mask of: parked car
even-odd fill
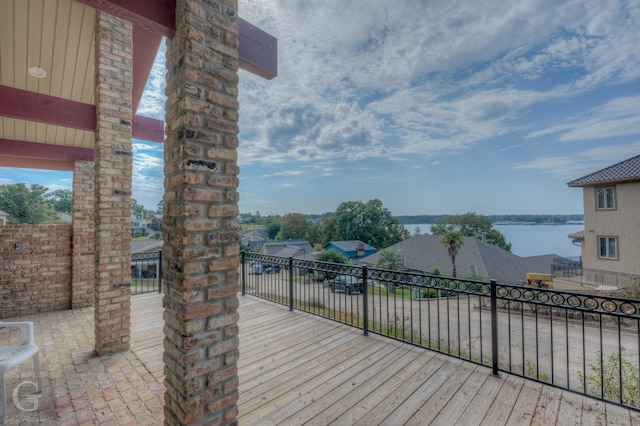
[[[263,268],[263,272],[268,274],[279,273],[281,270],[281,266],[279,265],[274,264],[272,265],[268,265]]]
[[[362,293],[363,291],[363,282],[359,277],[346,275],[338,275],[331,280],[329,287],[331,292],[339,291],[343,291],[350,295],[357,292]]]

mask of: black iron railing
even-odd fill
[[[557,260],[552,263],[552,277],[560,279],[570,281],[583,286],[589,286],[593,287],[602,286],[620,288],[624,288],[636,286],[640,286],[640,275],[627,274],[608,271],[585,268],[582,267],[582,262],[570,260]]]
[[[256,254],[243,252],[241,256],[241,294],[249,294],[362,329],[365,334],[374,333],[433,350],[489,367],[494,375],[506,372],[636,409],[640,408],[640,338],[638,332],[640,324],[640,301],[620,298],[478,281],[462,280],[439,276]]]
[[[137,294],[155,292],[162,293],[162,251],[131,254],[131,294]]]

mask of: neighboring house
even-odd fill
[[[309,242],[302,240],[285,240],[273,242],[263,244],[262,248],[260,252],[262,254],[303,259],[314,260],[313,248]]]
[[[349,241],[331,241],[323,246],[323,250],[330,250],[332,249],[349,259],[356,261],[376,253],[377,249],[358,240],[351,240]]]
[[[263,246],[267,241],[267,236],[265,228],[260,228],[254,229],[241,233],[240,237],[242,244],[250,248],[255,252],[261,252]]]
[[[640,155],[638,155],[575,180],[568,183],[569,187],[583,187],[584,216],[585,230],[568,236],[575,242],[581,242],[582,262],[584,268],[636,275],[640,275]]]
[[[456,259],[457,278],[464,278],[475,274],[481,276],[486,280],[495,279],[500,283],[507,284],[522,284],[526,279],[526,273],[550,273],[554,259],[563,259],[562,257],[554,254],[528,257],[520,257],[495,246],[483,243],[478,239],[470,237],[463,237],[463,244]],[[405,268],[411,272],[430,272],[437,267],[442,274],[452,276],[452,263],[447,250],[441,243],[442,237],[438,235],[415,235],[385,249],[398,251],[403,257]],[[381,252],[378,252],[361,260],[363,263],[374,267],[377,262]]]
[[[6,225],[8,221],[8,217],[9,217],[8,213],[4,212],[5,211],[0,210],[0,226],[2,225]]]
[[[65,213],[56,213],[56,214],[58,218],[59,219],[66,222],[72,223],[72,215]]]
[[[131,233],[141,233],[146,234],[147,230],[145,220],[141,215],[137,213],[132,211],[131,214]]]
[[[162,250],[163,244],[163,240],[150,240],[148,241],[131,241],[131,252],[132,256],[131,265],[131,277],[136,278],[156,278],[159,276],[160,266],[159,257],[154,254]],[[145,256],[146,253],[150,256]]]

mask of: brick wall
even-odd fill
[[[13,317],[45,311],[69,309],[71,305],[71,283],[72,225],[7,225],[0,227],[0,319]],[[16,242],[22,245],[21,250],[16,250]]]
[[[95,273],[95,256],[94,252],[95,230],[95,214],[94,163],[87,161],[75,161],[74,165],[73,180],[73,204],[72,208],[73,222],[73,233],[72,246],[73,250],[72,263],[72,297],[71,304],[72,308],[79,308],[93,305]]]

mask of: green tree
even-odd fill
[[[279,231],[276,237],[277,240],[281,240],[298,239],[307,240],[309,232],[313,224],[305,218],[305,216],[299,213],[288,213],[282,217],[280,222],[281,224]]]
[[[378,260],[375,266],[378,268],[390,270],[401,270],[404,266],[403,257],[398,251],[389,249],[385,249],[380,251]],[[386,284],[388,291],[395,292],[395,286],[393,282],[387,282]]]
[[[132,198],[131,202],[132,204],[131,210],[139,214],[143,217],[141,218],[146,218],[147,216],[147,211],[143,205],[139,204],[135,198]]]
[[[154,217],[151,222],[150,229],[157,232],[162,232],[163,228],[162,227],[162,220],[156,217]]]
[[[356,201],[345,202],[339,205],[335,213],[323,221],[323,237],[324,243],[334,240],[359,240],[369,244],[379,249],[383,249],[399,242],[409,237],[409,232],[377,198],[364,203]]]
[[[484,234],[487,243],[494,245],[510,252],[513,244],[507,242],[503,234],[494,228],[491,219],[482,215],[478,215],[474,212],[469,212],[464,214],[447,216],[439,220],[436,224],[431,226],[431,233],[434,235],[443,235],[448,231],[457,231],[461,232],[463,236],[467,236],[476,238],[482,240]]]
[[[50,204],[56,212],[72,213],[72,199],[73,195],[71,190],[66,190],[63,189],[50,192],[46,195],[46,199]]]
[[[279,216],[274,217],[276,218],[272,218],[266,223],[265,227],[265,231],[269,240],[274,240],[278,234],[282,225],[280,219],[279,221]]]
[[[0,210],[3,210],[20,223],[33,224],[42,223],[56,217],[55,213],[48,204],[46,197],[48,190],[47,188],[38,184],[32,184],[29,188],[23,183],[16,184],[0,185]]]
[[[326,250],[319,253],[315,256],[315,260],[320,261],[336,263],[344,264],[348,263],[346,257],[340,253],[332,249]]]
[[[458,231],[449,230],[442,236],[441,243],[444,248],[447,249],[449,257],[451,258],[452,264],[452,277],[456,279],[456,264],[455,260],[458,254],[460,249],[463,245],[463,234]]]

